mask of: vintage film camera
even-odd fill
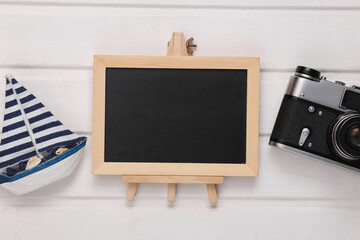
[[[269,144],[287,150],[317,159],[335,164],[355,171],[360,172],[360,87],[356,86],[347,87],[345,83],[339,81],[333,82],[327,81],[325,77],[322,77],[320,72],[316,70],[301,66],[297,66],[294,76],[291,76],[287,91],[284,97],[271,135]]]

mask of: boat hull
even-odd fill
[[[70,175],[74,171],[78,164],[82,156],[84,151],[84,146],[76,152],[62,160],[50,166],[45,168],[40,171],[35,172],[25,177],[18,179],[15,181],[6,182],[0,185],[2,187],[8,191],[15,195],[23,195],[31,192],[50,184],[66,177]]]

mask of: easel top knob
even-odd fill
[[[192,36],[191,39],[190,37],[187,41],[186,39],[186,45],[187,51],[189,54],[193,54],[193,49],[190,48],[196,48],[197,46],[197,45],[193,43],[194,39]]]

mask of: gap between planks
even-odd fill
[[[86,2],[65,2],[57,1],[59,2],[49,1],[0,1],[0,5],[10,6],[49,7],[90,7],[94,8],[98,7],[109,8],[140,8],[149,9],[153,8],[162,9],[193,9],[216,10],[266,10],[271,11],[275,10],[290,11],[297,11],[301,10],[312,11],[356,11],[360,10],[359,4],[347,5],[333,5],[329,4],[328,6],[320,5],[286,5],[288,4],[280,5],[268,4],[256,5],[249,1],[250,4],[243,3],[242,5],[229,3],[229,4],[216,2],[216,4],[191,4],[179,2],[172,4],[166,2],[152,3],[145,2],[134,3],[130,1],[121,3],[115,2],[102,3]]]

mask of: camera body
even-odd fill
[[[316,70],[302,66],[298,66],[294,75],[290,77],[288,88],[282,102],[271,136],[269,144],[287,150],[330,163],[356,171],[360,173],[360,87],[356,86],[347,87],[344,83],[339,81],[333,82],[327,81],[325,77],[322,77],[320,72]]]

